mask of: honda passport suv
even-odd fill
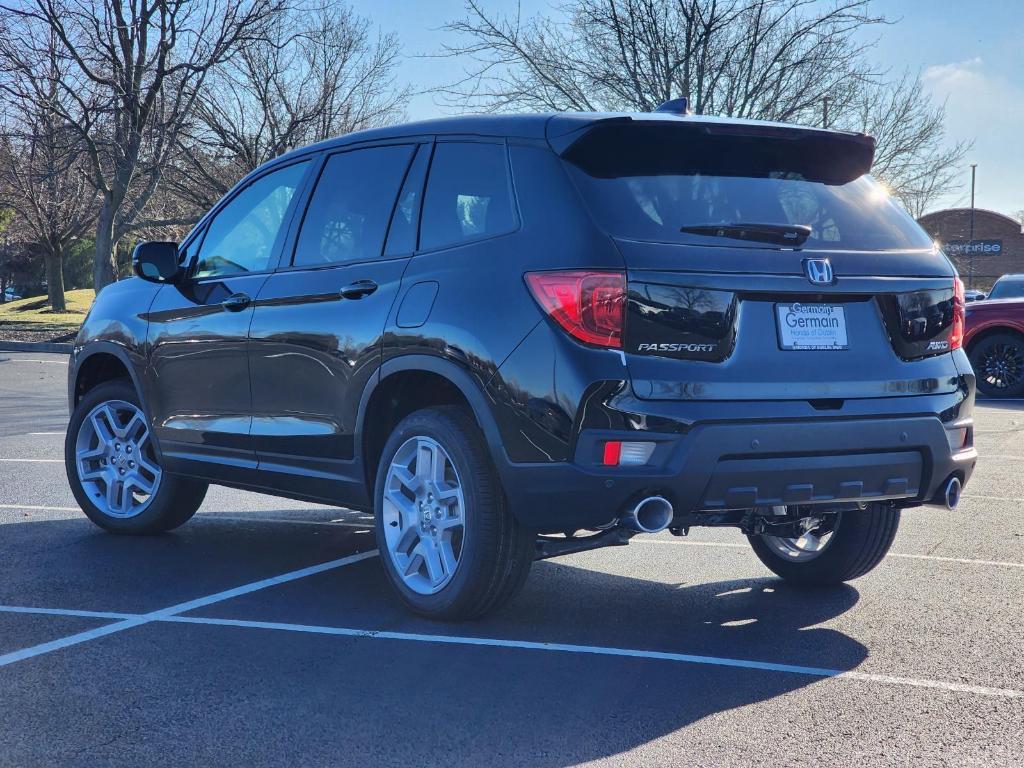
[[[631,536],[703,526],[738,527],[765,565],[784,579],[814,585],[850,581],[875,567],[891,546],[903,508],[927,504],[955,505],[975,466],[972,413],[976,380],[963,350],[964,293],[950,262],[869,174],[875,141],[863,134],[660,112],[460,117],[364,131],[287,154],[250,173],[209,212],[182,243],[144,242],[133,253],[135,275],[102,290],[75,342],[70,368],[66,467],[76,498],[89,518],[112,533],[151,534],[179,527],[196,512],[210,483],[373,512],[383,571],[403,601],[420,614],[445,618],[479,617],[519,591],[534,560],[628,541]]]

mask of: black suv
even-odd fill
[[[145,242],[133,254],[136,276],[103,289],[76,341],[70,368],[66,470],[81,508],[97,524],[116,533],[156,533],[180,526],[197,511],[209,482],[374,512],[383,568],[403,601],[421,614],[450,618],[482,615],[516,594],[535,559],[625,542],[636,533],[686,533],[693,526],[738,526],[770,570],[799,583],[835,583],[865,574],[883,558],[896,532],[902,507],[955,503],[977,460],[973,439],[974,376],[961,347],[964,324],[963,290],[951,265],[914,221],[868,175],[875,144],[869,136],[767,123],[656,113],[460,117],[361,132],[282,156],[244,178],[180,244]]]

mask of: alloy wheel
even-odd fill
[[[396,453],[390,465],[384,485],[383,508],[383,526],[387,553],[398,575],[410,590],[423,595],[435,594],[450,582],[459,566],[465,538],[465,501],[458,473],[449,454],[436,440],[426,436],[415,436],[404,442]]]
[[[766,535],[762,535],[762,539],[779,555],[784,559],[794,562],[804,562],[812,560],[820,556],[832,543],[839,521],[838,514],[835,521],[827,525],[819,518],[806,518],[801,522],[807,527],[799,537],[785,537]],[[786,514],[786,507],[775,507],[776,514]]]
[[[163,474],[154,455],[148,426],[144,415],[138,407],[126,401],[117,400],[101,403],[91,410],[80,425],[75,448],[75,463],[80,483],[91,501],[102,513],[111,517],[125,519],[139,515],[149,506],[156,494]]]
[[[986,349],[978,367],[978,375],[991,387],[997,390],[1010,390],[1019,384],[1024,373],[1024,352],[1020,346],[1012,343],[997,343]]]

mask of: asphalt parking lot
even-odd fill
[[[1019,766],[1024,764],[1024,403],[988,402],[977,409],[980,465],[958,510],[919,509],[906,512],[892,554],[875,572],[847,587],[808,594],[788,588],[762,567],[736,531],[696,531],[687,540],[659,535],[629,545],[538,563],[521,597],[494,617],[471,624],[435,624],[407,615],[385,587],[368,518],[356,513],[213,487],[198,517],[173,534],[147,539],[113,537],[92,526],[76,508],[61,461],[66,412],[66,360],[57,354],[0,353],[0,765],[150,766],[489,765],[894,765]]]

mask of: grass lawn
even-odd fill
[[[50,309],[46,296],[39,296],[0,304],[0,339],[7,338],[15,339],[26,335],[37,336],[61,336],[76,331],[81,324],[94,298],[94,291],[90,289],[79,289],[66,292],[67,312],[55,313]]]

